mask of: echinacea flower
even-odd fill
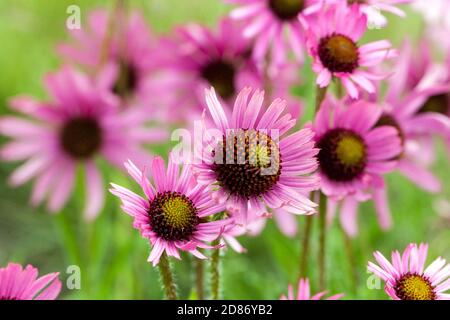
[[[450,106],[449,101],[450,83],[444,81],[444,76],[441,71],[442,66],[433,67],[431,64],[420,69],[415,69],[410,48],[407,44],[401,56],[403,59],[398,61],[397,68],[395,74],[387,83],[389,88],[384,98],[378,97],[379,101],[384,100],[384,110],[377,125],[389,125],[397,129],[401,138],[404,151],[399,155],[397,165],[399,172],[420,187],[429,192],[438,192],[440,188],[440,182],[429,169],[434,155],[432,137],[439,136],[445,138],[450,136]],[[423,53],[418,56],[424,57],[423,62],[427,54]]]
[[[440,107],[436,110],[442,114],[447,115],[450,119],[450,89],[449,89],[442,99],[442,95],[441,98],[441,102]],[[447,71],[445,83],[450,84],[450,45],[449,45],[446,62],[446,69]],[[449,156],[450,156],[450,132],[445,138],[446,143]]]
[[[158,74],[147,83],[155,90],[171,92],[167,95],[159,95],[162,104],[169,105],[167,109],[171,117],[198,119],[205,107],[204,90],[213,86],[222,102],[227,103],[234,100],[238,92],[246,86],[264,87],[264,76],[258,68],[251,56],[252,48],[252,43],[243,37],[241,25],[229,19],[222,19],[218,25],[218,29],[214,30],[198,24],[191,24],[178,28],[175,34],[170,37],[161,39],[159,47],[160,56],[164,55],[159,61]],[[172,113],[174,109],[179,110],[176,115]]]
[[[376,206],[381,225],[385,228],[389,227],[390,221],[389,209],[383,195],[385,191],[382,175],[395,169],[396,163],[395,158],[402,152],[401,140],[397,132],[394,128],[387,126],[374,127],[382,114],[382,107],[362,100],[355,101],[347,105],[342,101],[336,101],[328,96],[323,103],[312,125],[315,135],[316,145],[320,150],[318,155],[319,173],[321,180],[321,191],[328,197],[331,202],[342,202],[340,217],[343,228],[350,236],[355,236],[357,232],[356,215],[359,203],[373,198]]]
[[[51,273],[38,278],[38,271],[39,270],[28,264],[24,269],[20,264],[10,263],[4,268],[0,268],[0,300],[55,300],[61,291],[61,283],[58,278],[59,273]]]
[[[391,48],[391,44],[387,39],[361,45],[358,42],[367,30],[367,17],[360,9],[359,5],[355,4],[348,6],[344,3],[334,5],[327,5],[320,12],[309,17],[306,24],[307,32],[307,44],[308,50],[313,59],[313,70],[318,74],[316,83],[322,88],[328,87],[333,77],[339,79],[351,98],[358,98],[359,94],[358,87],[370,93],[375,93],[374,80],[380,80],[384,76],[373,73],[373,67],[377,66],[384,60],[395,56],[396,51]]]
[[[244,36],[254,39],[255,43],[254,49],[252,53],[254,58],[261,63],[265,63],[269,55],[271,57],[270,66],[274,68],[284,64],[288,61],[288,54],[292,52],[295,57],[297,62],[302,63],[304,59],[305,41],[304,28],[299,20],[303,20],[307,16],[321,9],[323,0],[226,0],[226,2],[242,6],[231,11],[231,17],[245,22]]]
[[[65,67],[59,71],[48,75],[45,80],[46,89],[52,97],[52,101],[40,102],[31,97],[17,97],[12,100],[11,105],[14,110],[23,114],[23,117],[15,116],[5,116],[0,119],[0,134],[14,139],[1,148],[0,153],[1,159],[8,161],[27,161],[13,172],[9,182],[14,186],[19,186],[35,178],[31,199],[32,205],[39,205],[46,197],[48,201],[48,209],[52,212],[59,212],[65,205],[73,189],[78,165],[82,165],[85,170],[86,182],[86,198],[84,214],[89,219],[93,219],[102,210],[104,199],[104,189],[101,175],[96,167],[95,160],[101,156],[114,165],[121,166],[127,157],[140,162],[144,161],[149,157],[142,147],[141,143],[162,140],[167,134],[159,129],[148,129],[143,127],[143,117],[132,109],[127,112],[118,113],[119,106],[93,84],[90,78],[68,67]]]
[[[298,286],[297,295],[294,294],[294,290],[292,285],[288,286],[288,296],[282,295],[279,300],[320,300],[326,295],[326,291],[318,293],[312,296],[311,296],[309,280],[307,279],[300,279]],[[341,298],[344,294],[337,294],[324,299],[327,300],[337,300]]]
[[[146,171],[141,171],[130,161],[125,165],[131,177],[142,187],[145,197],[144,198],[121,186],[114,184],[110,191],[122,201],[122,209],[128,214],[134,218],[133,226],[141,232],[142,236],[148,240],[152,246],[148,261],[157,265],[163,253],[181,260],[179,250],[186,251],[201,259],[207,259],[197,248],[210,249],[216,248],[203,242],[210,242],[220,237],[226,225],[232,222],[229,218],[208,222],[207,218],[223,211],[224,206],[216,203],[212,200],[206,186],[195,185],[190,167],[186,165],[180,173],[179,165],[175,163],[174,158],[171,153],[166,171],[162,157],[154,157],[150,171],[153,181],[152,185],[146,176]]]
[[[402,255],[397,251],[392,251],[392,259],[390,263],[378,250],[373,254],[378,264],[377,265],[369,261],[367,269],[385,281],[385,291],[393,300],[450,300],[450,294],[444,292],[450,289],[450,265],[446,264],[446,260],[440,257],[435,260],[425,269],[425,263],[427,258],[428,244],[423,244],[418,245],[413,243],[408,245]]]
[[[443,137],[449,151],[450,153],[450,132],[449,128],[450,124],[450,46],[449,46],[447,59],[443,65],[439,64],[435,65],[431,72],[428,72],[432,75],[424,74],[422,83],[426,84],[413,91],[416,95],[418,90],[421,90],[430,93],[425,101],[418,111],[418,114],[428,114],[428,117],[432,117],[439,120],[437,121],[446,123],[444,131],[440,126],[429,131],[430,133]],[[431,138],[425,141],[429,146],[432,146],[432,135],[427,135]]]
[[[151,98],[153,94],[149,93],[146,84],[148,78],[154,69],[156,60],[154,52],[155,42],[152,38],[144,19],[139,12],[133,11],[128,15],[117,8],[110,13],[106,10],[97,10],[90,13],[88,17],[88,27],[79,29],[69,30],[72,38],[70,42],[61,44],[57,47],[57,51],[69,62],[75,63],[82,66],[97,79],[98,84],[123,100],[124,105],[143,106],[147,108],[152,108]],[[100,69],[106,70],[98,75]]]
[[[418,186],[427,191],[435,193],[441,191],[441,183],[429,169],[429,159],[433,154],[420,154],[424,152],[432,153],[431,143],[430,139],[421,140],[421,138],[430,138],[436,135],[442,135],[444,138],[450,136],[450,118],[434,112],[415,112],[420,111],[420,107],[427,100],[426,95],[432,97],[429,103],[438,103],[438,96],[434,97],[426,92],[422,92],[415,100],[391,102],[385,106],[384,112],[379,121],[379,125],[388,125],[398,130],[401,137],[404,151],[397,159],[397,169],[403,175]]]
[[[289,102],[289,110],[297,116],[300,112],[301,106],[297,99],[293,100],[290,91],[292,85],[299,82],[298,73],[290,64],[280,68],[276,78],[268,77],[256,64],[251,54],[254,47],[253,42],[243,37],[242,32],[242,24],[226,18],[220,21],[216,31],[198,24],[191,24],[178,28],[176,34],[160,40],[158,66],[154,77],[150,77],[147,86],[150,92],[172,92],[168,94],[158,94],[153,98],[158,100],[158,105],[165,105],[169,118],[179,120],[191,120],[198,119],[206,106],[204,96],[204,91],[212,86],[216,90],[219,99],[224,106],[231,107],[237,95],[244,87],[249,86],[257,88],[268,88],[271,94],[285,97]],[[169,51],[172,55],[166,55]],[[172,110],[177,110],[176,114]]]
[[[395,70],[388,79],[389,83],[387,91],[387,99],[392,99],[396,97],[401,97],[413,90],[422,89],[435,85],[444,80],[446,76],[443,70],[445,69],[440,65],[433,62],[432,52],[432,45],[427,39],[423,39],[417,44],[406,38],[398,51],[398,57],[394,60]]]
[[[286,102],[278,98],[265,110],[261,110],[264,99],[264,92],[246,88],[238,95],[231,115],[227,116],[213,89],[206,92],[206,100],[214,127],[208,128],[207,133],[214,129],[215,133],[213,139],[204,137],[201,150],[196,150],[194,170],[198,183],[210,186],[217,202],[226,203],[227,211],[233,215],[239,223],[245,224],[248,210],[260,216],[270,215],[267,208],[276,209],[282,208],[293,214],[313,214],[316,206],[305,194],[318,188],[318,180],[314,172],[317,168],[316,156],[319,150],[314,147],[313,134],[310,129],[303,129],[285,137],[286,132],[294,126],[296,121],[288,114],[282,115],[286,107]]]

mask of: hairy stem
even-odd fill
[[[166,299],[171,300],[177,300],[177,296],[176,287],[174,280],[173,274],[171,269],[170,262],[166,253],[164,252],[161,256],[158,266],[160,272],[161,280],[162,283],[164,288]]]
[[[197,297],[198,300],[204,300],[204,261],[200,259],[196,259],[195,262],[195,271],[196,277],[195,281]]]
[[[313,218],[312,216],[307,216],[306,219],[304,227],[303,236],[301,240],[300,264],[299,273],[299,279],[305,277],[307,273],[307,265],[308,267],[307,261],[309,253],[310,239],[312,226]]]
[[[210,273],[211,279],[210,277],[211,291],[211,299],[213,300],[217,300],[219,299],[220,291],[220,258],[221,250],[222,249],[218,248],[212,252],[211,257]],[[219,240],[215,240],[213,243],[214,247],[215,246],[219,244]]]

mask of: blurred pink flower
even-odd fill
[[[403,44],[398,51],[398,57],[392,62],[395,68],[391,76],[387,78],[388,84],[386,96],[390,100],[402,98],[414,91],[417,92],[421,90],[427,89],[448,83],[450,72],[442,63],[436,62],[432,55],[433,46],[427,38],[423,38],[417,44],[408,39],[404,40]]]
[[[334,77],[340,80],[350,97],[358,99],[359,93],[358,87],[370,93],[375,93],[374,81],[385,78],[374,73],[372,68],[378,65],[384,60],[396,56],[396,51],[391,48],[391,43],[387,40],[381,40],[360,46],[358,42],[367,30],[367,16],[360,10],[360,6],[356,4],[348,6],[344,3],[334,5],[328,5],[318,13],[307,17],[307,46],[310,54],[313,58],[313,69],[318,75],[316,83],[322,88],[327,87]]]
[[[71,193],[74,185],[77,166],[81,163],[85,170],[86,182],[86,197],[84,213],[87,219],[94,219],[102,209],[104,200],[104,188],[101,176],[95,164],[96,156],[101,156],[111,163],[120,167],[127,157],[142,162],[150,157],[141,146],[144,142],[160,141],[168,135],[165,131],[158,129],[148,129],[143,127],[143,118],[140,112],[134,109],[118,113],[119,106],[111,99],[94,85],[90,78],[66,66],[59,71],[48,75],[45,80],[46,87],[53,99],[47,102],[39,102],[30,97],[18,97],[11,100],[13,110],[22,113],[25,117],[13,116],[0,117],[0,134],[14,139],[0,149],[0,158],[7,161],[19,161],[26,160],[26,162],[13,172],[9,182],[14,186],[19,186],[34,178],[35,180],[31,201],[36,206],[48,197],[48,209],[52,212],[58,212],[63,208]]]
[[[38,278],[38,270],[32,266],[28,264],[24,270],[20,264],[10,263],[4,268],[0,268],[0,300],[55,300],[59,294],[61,289],[61,283],[58,278],[59,273],[52,273]]]
[[[274,73],[276,73],[277,68],[287,63],[289,54],[293,53],[298,63],[303,63],[304,59],[305,43],[304,29],[299,20],[303,20],[307,16],[322,9],[322,0],[225,0],[226,2],[242,6],[232,10],[230,16],[235,19],[241,20],[245,23],[244,36],[248,38],[255,39],[255,46],[252,54],[255,59],[262,64],[267,63],[266,59],[270,59],[269,63]]]
[[[120,98],[124,106],[144,107],[153,111],[151,114],[154,119],[159,110],[155,108],[152,98],[156,93],[149,91],[147,84],[148,79],[153,73],[157,60],[155,56],[156,41],[152,37],[148,27],[140,13],[135,10],[128,15],[124,11],[116,17],[112,15],[120,12],[113,11],[110,13],[106,10],[97,10],[90,13],[88,17],[88,28],[70,30],[71,36],[70,42],[58,45],[57,50],[60,55],[64,57],[67,63],[75,63],[84,67],[88,73],[93,75],[97,80],[98,85]]]
[[[380,101],[385,101],[383,114],[379,120],[380,124],[389,125],[397,129],[401,137],[404,151],[398,158],[398,169],[403,175],[422,188],[430,192],[440,192],[440,183],[428,168],[434,158],[433,136],[450,137],[450,106],[449,101],[450,83],[447,79],[447,74],[442,66],[431,63],[428,51],[423,47],[414,55],[411,44],[407,41],[403,47],[395,69],[393,77],[388,79],[387,84],[388,90],[385,97],[374,98]],[[422,64],[416,63],[416,60],[420,60]]]
[[[161,94],[157,97],[164,104],[168,106],[167,110],[171,117],[176,117],[189,120],[198,118],[206,106],[204,98],[204,92],[206,88],[214,87],[221,101],[225,104],[234,100],[238,92],[247,85],[260,88],[264,87],[264,76],[257,68],[251,56],[252,48],[252,43],[242,36],[242,27],[229,19],[224,19],[219,23],[217,31],[213,31],[206,27],[196,24],[190,24],[177,29],[175,35],[160,40],[159,50],[160,54],[158,76],[152,79],[148,84],[152,89],[172,93],[168,94]],[[173,110],[179,111],[174,115]]]
[[[316,145],[320,150],[318,155],[319,167],[319,174],[321,178],[321,190],[330,200],[329,215],[333,215],[335,206],[341,202],[340,219],[344,230],[351,236],[355,236],[357,232],[357,211],[359,202],[367,201],[372,198],[375,203],[380,222],[383,228],[388,228],[390,224],[390,215],[388,205],[384,196],[385,192],[384,188],[383,175],[395,169],[396,165],[395,158],[402,152],[401,141],[397,131],[393,128],[388,126],[374,127],[382,113],[382,107],[362,100],[351,102],[348,106],[342,101],[336,101],[328,97],[322,105],[312,125],[315,135]]]
[[[140,231],[143,237],[149,240],[152,246],[151,254],[148,259],[155,267],[158,263],[163,252],[180,260],[179,250],[186,251],[201,259],[206,259],[205,255],[196,248],[211,249],[217,248],[203,243],[210,242],[220,237],[226,227],[233,220],[227,219],[207,222],[207,218],[223,211],[225,205],[215,203],[211,198],[206,186],[196,185],[193,179],[190,166],[185,166],[181,172],[172,155],[170,155],[166,172],[163,159],[159,156],[153,159],[150,171],[154,184],[150,183],[146,176],[146,169],[142,172],[130,161],[125,165],[130,175],[141,187],[145,195],[145,199],[129,190],[113,183],[110,192],[119,197],[122,203],[122,209],[134,219],[133,226]]]
[[[425,263],[427,258],[428,244],[409,244],[401,256],[398,251],[392,251],[392,262],[389,262],[378,250],[373,254],[379,265],[369,262],[367,269],[385,281],[385,291],[393,300],[450,300],[450,294],[444,292],[450,289],[450,265],[446,264],[446,260],[440,257],[435,260],[425,269]]]
[[[261,89],[266,88],[272,96],[280,96],[287,99],[290,112],[298,116],[302,110],[302,106],[298,98],[293,99],[290,90],[293,85],[299,83],[299,72],[289,64],[281,68],[276,78],[272,78],[257,66],[251,55],[254,48],[253,42],[242,36],[242,24],[228,19],[222,19],[218,25],[218,29],[214,31],[207,27],[197,24],[191,24],[179,28],[173,36],[160,39],[158,67],[154,77],[147,82],[147,87],[150,92],[170,92],[170,94],[158,94],[153,98],[158,100],[157,104],[166,106],[167,117],[171,119],[190,121],[199,118],[206,105],[204,97],[204,91],[212,86],[216,90],[219,100],[226,108],[230,108],[240,90],[247,86]],[[172,110],[177,110],[176,114]]]
[[[319,151],[314,148],[313,133],[308,128],[298,131],[286,137],[283,136],[294,126],[296,121],[288,114],[282,115],[286,108],[286,102],[280,99],[274,100],[267,110],[263,110],[264,92],[245,87],[238,96],[231,115],[227,116],[227,112],[220,103],[213,89],[206,92],[206,99],[213,126],[218,136],[213,139],[205,138],[201,150],[196,150],[194,170],[198,183],[210,186],[213,191],[213,197],[219,202],[225,202],[227,210],[236,218],[236,222],[245,225],[248,211],[252,211],[259,216],[270,216],[267,208],[276,209],[282,208],[293,214],[313,214],[317,205],[303,195],[318,188],[318,180],[314,172],[317,167],[316,155]],[[232,138],[237,139],[232,147],[227,141]],[[228,155],[234,155],[233,159],[229,159]]]
[[[279,300],[320,300],[326,295],[326,291],[322,292],[320,292],[312,296],[311,297],[309,280],[307,279],[300,279],[299,282],[297,292],[297,296],[295,296],[293,287],[290,284],[288,287],[288,296],[282,295]],[[324,299],[327,300],[337,300],[344,296],[342,295],[344,294],[337,294]]]

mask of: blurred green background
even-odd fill
[[[39,268],[41,273],[59,271],[63,280],[67,279],[66,268],[70,265],[78,265],[82,270],[82,290],[63,290],[60,299],[162,299],[157,270],[146,262],[149,252],[149,246],[132,227],[132,220],[120,210],[117,199],[107,193],[106,205],[100,217],[92,224],[85,223],[81,217],[84,195],[82,178],[77,185],[76,193],[61,214],[53,216],[45,212],[45,208],[32,209],[28,204],[31,184],[12,190],[7,183],[7,177],[17,164],[0,163],[0,266],[4,266],[10,261],[33,265]],[[335,223],[328,232],[327,253],[327,287],[331,293],[344,292],[346,299],[387,299],[384,290],[368,290],[366,265],[375,249],[389,255],[392,249],[402,249],[410,242],[429,242],[431,259],[440,255],[450,259],[450,218],[438,215],[434,208],[437,201],[450,198],[450,176],[448,161],[441,146],[435,169],[444,182],[443,194],[430,196],[396,174],[388,176],[390,197],[395,227],[390,232],[381,232],[376,221],[372,203],[366,203],[361,207],[359,216],[360,236],[351,241],[354,253],[354,263],[350,263],[339,224]],[[68,38],[65,27],[68,5],[76,4],[81,7],[83,24],[90,9],[98,6],[111,7],[114,1],[72,0],[51,0],[41,1],[18,0],[0,2],[0,99],[0,114],[8,113],[7,98],[24,92],[44,99],[45,93],[41,84],[42,75],[59,67],[60,61],[54,52],[55,44]],[[225,299],[276,299],[287,290],[288,283],[297,282],[301,235],[293,239],[285,238],[271,220],[262,235],[255,238],[240,238],[249,253],[240,255],[228,249],[223,256],[222,274],[223,294]],[[155,33],[168,33],[175,25],[195,21],[212,26],[230,9],[219,0],[129,0],[130,5],[143,12]],[[417,38],[424,28],[418,16],[410,12],[407,20],[389,16],[390,24],[386,29],[369,31],[368,39],[390,38],[397,46],[406,36]],[[193,261],[191,256],[183,255],[183,261],[174,263],[182,299],[192,297]],[[303,84],[295,90],[306,101],[307,117],[312,109],[313,93],[313,74],[306,70],[300,70]],[[314,229],[309,264],[309,275],[313,288],[317,290],[317,261],[318,233]],[[106,183],[112,181],[135,188],[134,184],[120,172],[102,165]],[[351,274],[352,267],[357,272],[356,285]],[[299,217],[299,230],[303,229],[304,217]],[[164,156],[167,148],[157,150]]]

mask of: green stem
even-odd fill
[[[315,115],[320,109],[321,105],[325,98],[327,91],[328,87],[320,88],[322,87],[318,86],[316,87],[316,91],[315,110]]]
[[[353,248],[352,241],[343,228],[341,226],[341,230],[344,240],[346,252],[350,266],[351,272],[351,276],[353,293],[356,293],[358,280],[358,274],[356,266],[357,266],[356,259]]]
[[[307,273],[307,261],[309,252],[310,240],[313,218],[312,216],[307,216],[306,219],[304,227],[303,237],[301,241],[301,247],[302,249],[300,255],[300,260],[299,279],[305,277]]]
[[[344,97],[344,89],[342,83],[338,78],[334,78],[335,82],[336,94],[337,98],[340,99]]]
[[[211,296],[212,300],[217,300],[219,299],[220,291],[220,258],[221,250],[222,249],[218,248],[212,252],[211,257],[210,273],[211,279],[210,277],[211,287]],[[215,240],[213,243],[214,247],[215,246],[219,244],[219,240]]]
[[[87,254],[86,253],[90,250],[86,250],[87,246],[85,241],[83,241],[83,236],[82,229],[87,226],[83,225],[80,229],[80,222],[78,219],[78,215],[74,217],[69,216],[69,210],[67,210],[58,214],[55,219],[59,232],[62,238],[63,248],[66,255],[66,266],[74,265],[77,266],[82,270],[83,274],[81,278],[81,286],[84,297],[91,297],[91,286],[89,286],[90,268],[88,267],[89,261]],[[79,210],[75,210],[75,214],[79,214]]]
[[[319,285],[321,290],[325,290],[326,272],[326,263],[325,259],[326,245],[326,219],[327,203],[327,199],[325,195],[320,191],[319,210],[319,227],[320,231],[319,240]]]
[[[82,256],[80,251],[80,247],[76,232],[76,228],[74,228],[73,223],[67,216],[67,212],[60,212],[56,217],[56,222],[64,244],[64,248],[67,254],[69,264],[75,264],[80,266],[82,261]]]
[[[204,264],[203,260],[199,259],[196,259],[195,263],[196,279],[196,287],[197,299],[200,300],[204,300]]]
[[[177,293],[176,286],[174,280],[173,274],[171,269],[170,262],[166,253],[164,252],[161,256],[160,260],[158,264],[159,269],[162,283],[165,291],[165,295],[168,300],[177,300]]]

